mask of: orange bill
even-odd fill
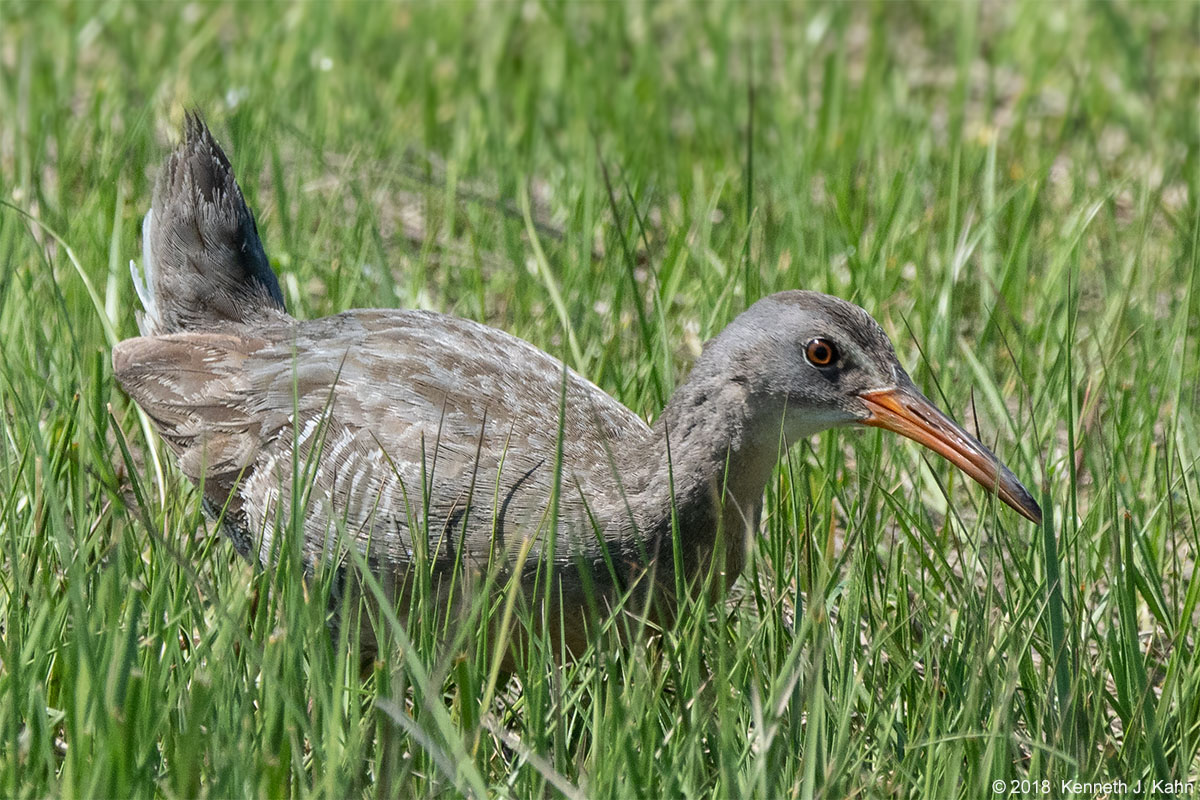
[[[907,437],[937,452],[983,486],[994,492],[1008,505],[1035,523],[1041,523],[1042,511],[1030,493],[1004,464],[986,447],[955,422],[944,414],[913,386],[863,392],[860,396],[872,414],[862,424],[886,429]]]

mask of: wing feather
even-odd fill
[[[619,504],[622,489],[615,464],[595,463],[596,452],[615,452],[649,439],[649,428],[636,415],[551,357],[515,337],[466,321],[422,311],[358,311],[307,322],[290,322],[245,333],[187,333],[128,340],[114,350],[115,373],[130,395],[144,408],[179,455],[184,474],[212,489],[214,503],[223,504],[233,484],[213,478],[245,470],[237,494],[251,528],[269,533],[275,515],[292,507],[293,476],[301,476],[305,499],[305,546],[314,557],[336,537],[347,537],[397,569],[409,565],[420,548],[439,561],[461,557],[484,562],[494,551],[518,548],[523,537],[544,533],[559,451],[559,408],[565,396],[559,496],[559,556],[588,546],[587,509]]]

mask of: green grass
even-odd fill
[[[1200,510],[1200,4],[509,4],[5,4],[0,11],[0,797],[195,796],[992,797],[992,781],[1087,781],[1200,779],[1200,577],[1195,568]],[[111,379],[109,324],[120,339],[136,333],[128,260],[140,257],[140,220],[186,107],[200,108],[231,155],[294,314],[309,318],[357,306],[429,306],[502,327],[561,357],[644,416],[656,414],[704,341],[762,294],[801,286],[853,298],[880,319],[919,385],[998,451],[1043,500],[1045,527],[1031,526],[917,446],[881,434],[829,433],[793,450],[772,481],[750,568],[727,598],[697,604],[659,645],[618,649],[609,637],[577,664],[559,669],[537,641],[511,684],[497,677],[490,649],[430,615],[389,626],[393,655],[360,678],[351,642],[329,643],[320,580],[306,586],[292,558],[256,572],[206,523],[192,489]]]

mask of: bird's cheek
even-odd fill
[[[830,429],[858,421],[857,417],[839,406],[833,405],[826,406],[809,404],[801,405],[793,402],[784,416],[784,422],[787,438],[792,441],[808,437]]]
[[[864,424],[872,417],[872,413],[868,407],[856,398],[853,402],[844,404],[843,409],[848,417],[847,424]]]

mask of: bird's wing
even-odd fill
[[[519,339],[475,323],[421,311],[360,311],[239,334],[181,334],[124,341],[113,353],[118,378],[178,452],[184,473],[218,492],[228,489],[230,475],[242,474],[238,498],[251,526],[266,531],[278,513],[303,508],[306,546],[315,555],[336,535],[368,543],[371,556],[396,565],[409,564],[420,549],[439,561],[459,555],[484,560],[495,548],[516,549],[524,537],[549,530],[551,498],[558,484],[558,519],[561,556],[579,549],[565,544],[568,535],[593,535],[586,522],[589,513],[610,515],[621,494],[616,457],[648,438],[650,430],[637,416],[553,358]]]

